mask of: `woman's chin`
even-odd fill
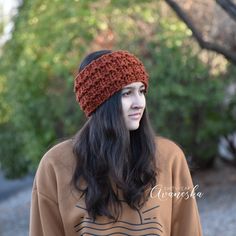
[[[139,122],[135,123],[129,124],[127,126],[127,129],[131,131],[136,130],[139,128]]]

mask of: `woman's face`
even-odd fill
[[[123,114],[126,126],[128,130],[134,130],[138,129],[140,121],[142,117],[146,104],[145,94],[146,92],[145,85],[141,82],[135,82],[125,86],[122,90],[122,99],[121,99]]]

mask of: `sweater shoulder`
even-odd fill
[[[182,149],[178,144],[171,140],[167,138],[161,136],[157,136],[156,138],[157,154],[157,158],[159,165],[165,168],[169,168],[174,165],[175,162],[180,162],[185,161],[185,157],[184,153]]]
[[[75,160],[73,153],[73,139],[69,139],[55,145],[46,152],[41,159],[38,167],[36,173],[33,186],[33,190],[36,191],[45,197],[55,202],[58,202],[58,186],[64,186],[69,183],[71,177],[71,173],[73,173],[74,164]]]
[[[180,146],[180,145],[173,141],[167,138],[161,136],[157,136],[156,139],[157,148],[159,148],[160,153],[163,155],[169,155],[174,153],[175,154],[179,155],[183,155],[183,152]]]
[[[66,140],[61,142],[53,146],[45,153],[40,161],[38,169],[39,172],[40,170],[49,167],[50,165],[52,169],[55,169],[63,167],[70,167],[74,165],[75,157],[74,159],[73,148],[73,141],[72,139],[68,139]]]

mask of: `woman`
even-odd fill
[[[77,100],[88,119],[76,136],[55,146],[46,153],[40,163],[35,178],[32,195],[30,229],[30,236],[115,235],[198,236],[202,235],[196,201],[191,194],[194,189],[188,167],[183,153],[179,147],[170,140],[160,137],[155,137],[148,118],[145,96],[148,85],[148,76],[142,63],[133,55],[126,51],[115,51],[103,50],[89,54],[81,64],[74,86]]]

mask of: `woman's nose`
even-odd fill
[[[132,104],[132,108],[138,109],[142,109],[145,105],[145,97],[141,94],[137,94],[133,97]]]

